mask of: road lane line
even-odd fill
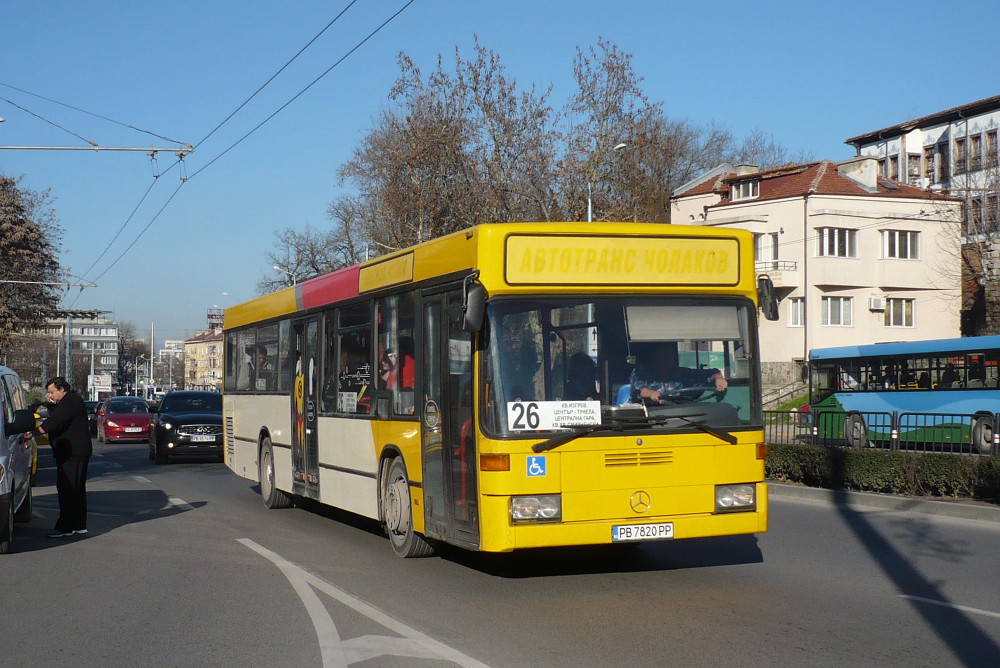
[[[274,563],[290,582],[304,604],[317,632],[324,668],[340,668],[376,657],[386,655],[447,660],[466,668],[488,668],[486,665],[411,628],[352,595],[316,576],[249,539],[244,538],[237,541]],[[342,641],[329,613],[316,594],[317,589],[360,614],[404,637],[368,635]]]
[[[919,602],[946,607],[974,614],[982,615],[996,618],[1000,618],[1000,613],[971,607],[953,604],[949,602],[925,598],[923,597],[908,595],[900,595],[901,597]]]
[[[148,483],[152,482],[149,479],[142,476],[133,476],[136,481],[144,483]]]
[[[174,506],[186,511],[190,510],[194,510],[194,507],[189,504],[182,499],[175,497],[169,497],[169,503]]]

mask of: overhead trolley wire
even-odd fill
[[[409,0],[402,7],[361,40],[345,54],[296,94],[243,136],[185,179],[183,179],[161,208],[133,240],[94,280],[101,278],[125,256],[159,217],[178,193],[181,187],[241,143],[276,116],[338,66],[409,7],[416,0]],[[357,0],[352,0],[343,10],[273,75],[200,141],[197,145],[203,143],[224,125],[308,48],[355,4]],[[163,174],[182,163],[183,158],[179,157]],[[143,196],[144,200],[157,180],[154,176],[154,182]],[[101,257],[110,249],[110,242]],[[98,263],[95,261],[88,272]],[[122,228],[128,224],[128,219]]]
[[[311,82],[252,129],[210,161],[193,173],[189,178],[193,178],[203,171],[258,130],[281,112],[339,65],[409,7],[416,0],[409,0],[406,4],[370,33],[333,64]]]

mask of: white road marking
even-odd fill
[[[186,511],[190,510],[194,510],[194,507],[189,504],[182,499],[175,497],[169,497],[169,503],[174,506]]]
[[[941,601],[922,597],[907,595],[900,595],[901,597],[919,602],[946,607],[974,614],[982,615],[996,618],[1000,618],[1000,613],[971,607],[953,604],[945,601]]]
[[[243,538],[238,541],[274,563],[285,576],[299,595],[314,625],[318,638],[324,668],[341,668],[379,656],[388,655],[418,658],[432,658],[446,660],[467,668],[488,668],[486,665],[403,624],[361,600],[317,577],[249,539]],[[321,591],[346,606],[404,637],[368,635],[342,641],[329,613],[317,595],[316,590]]]
[[[149,479],[142,476],[133,476],[136,481],[144,483],[148,483],[152,482]]]

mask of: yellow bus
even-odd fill
[[[302,497],[380,521],[400,557],[425,556],[437,542],[485,552],[765,532],[768,510],[757,332],[758,307],[776,318],[776,304],[768,279],[754,280],[753,238],[745,231],[640,223],[509,223],[478,226],[309,280],[225,310],[224,412],[227,466],[241,476],[258,482],[267,508],[289,507]]]

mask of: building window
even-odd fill
[[[884,158],[877,159],[878,171],[878,175],[884,178],[886,175],[886,162]]]
[[[998,135],[997,130],[991,130],[986,132],[986,139],[985,143],[986,147],[986,168],[992,168],[998,166],[998,146],[997,141]]]
[[[1000,195],[994,194],[985,196],[984,221],[987,233],[991,234],[995,234],[1000,231]]]
[[[937,152],[938,158],[938,167],[940,171],[938,181],[943,182],[950,178],[950,158],[949,147],[946,141],[942,143],[938,144]]]
[[[935,170],[934,165],[935,161],[934,154],[934,146],[929,147],[925,147],[923,155],[924,165],[923,164],[924,176],[927,180],[928,184],[935,182]]]
[[[804,327],[804,298],[799,297],[797,298],[790,298],[789,303],[790,314],[789,321],[789,326],[794,327]]]
[[[918,184],[920,177],[920,162],[921,158],[920,154],[914,153],[910,153],[907,157],[907,175],[908,183],[915,185]]]
[[[852,326],[852,309],[853,297],[828,297],[824,296],[822,299],[822,325],[827,326]]]
[[[891,259],[919,259],[919,232],[913,231],[891,230],[883,230],[882,234],[883,238],[883,257]]]
[[[981,150],[982,146],[982,136],[979,134],[969,137],[969,153],[968,158],[970,171],[978,170],[982,168]]]
[[[966,140],[963,138],[955,140],[955,167],[954,172],[957,174],[961,174],[966,172],[966,162],[967,158],[966,149]]]
[[[890,298],[886,300],[886,308],[884,314],[884,323],[886,327],[913,327],[913,299]]]
[[[758,270],[763,271],[776,270],[775,262],[778,260],[778,233],[759,233],[754,235],[755,249],[755,262]]]
[[[977,198],[969,201],[969,209],[967,217],[967,226],[966,235],[971,236],[977,235],[983,233],[983,201]]]
[[[818,249],[816,254],[821,257],[835,257],[856,258],[856,241],[857,231],[853,229],[828,227],[830,228],[817,228]]]
[[[757,198],[759,195],[759,180],[753,180],[751,181],[744,181],[733,184],[733,201]]]
[[[888,177],[893,180],[899,180],[899,156],[893,155],[889,157],[888,165],[889,167],[889,172]]]

